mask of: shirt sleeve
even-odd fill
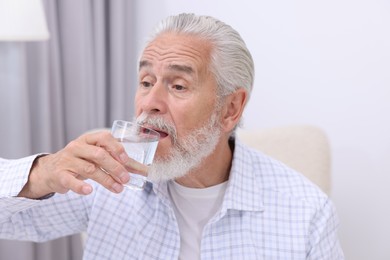
[[[22,211],[35,205],[38,201],[30,199],[16,197],[26,183],[27,182],[31,167],[34,161],[39,155],[39,154],[15,160],[9,160],[0,158],[0,223],[7,221],[12,215],[18,212]]]
[[[65,194],[56,194],[52,198],[40,200],[16,197],[27,182],[31,167],[35,159],[42,154],[38,154],[24,158],[15,160],[10,160],[0,159],[0,238],[41,242],[85,231],[88,222],[89,214],[94,197],[91,193],[89,196],[82,196],[70,191]],[[91,186],[96,184],[91,181]]]
[[[9,160],[0,158],[0,224],[7,222],[13,214],[24,210],[33,206],[38,202],[30,199],[23,198],[19,198],[15,197],[21,190],[27,181],[30,171],[32,164],[38,155],[31,156],[15,160]]]
[[[56,199],[44,200],[38,200],[19,197],[16,197],[27,182],[31,167],[34,161],[40,154],[35,155],[15,160],[8,160],[0,158],[0,238],[22,240],[27,240],[40,242],[45,241],[69,234],[75,233],[79,230],[85,227],[86,219],[85,213],[81,219],[76,214],[79,208],[83,213],[84,204],[74,193],[71,197],[75,200],[79,200],[78,206],[75,206],[76,210],[72,211],[73,208],[67,203],[69,195],[65,196],[60,196]]]
[[[79,233],[86,230],[88,222],[90,203],[93,198],[91,195],[85,196],[81,196],[73,192],[69,192],[65,194],[55,194],[52,198],[44,200],[34,200],[23,198],[6,198],[0,199],[0,238],[16,240],[32,241],[37,242],[42,242],[73,234]]]
[[[36,154],[38,155],[34,155],[27,157],[23,158],[14,160],[9,160],[0,158],[0,198],[11,197],[17,196],[18,194],[26,183],[27,182],[31,167],[34,161],[41,154]]]
[[[39,203],[39,201],[30,199],[15,197],[11,197],[13,198],[0,198],[0,225],[8,221],[13,215],[23,211],[34,206],[35,205]]]
[[[339,260],[345,259],[340,244],[337,233],[339,223],[335,208],[332,202],[328,199],[314,217],[311,223],[309,238],[309,246],[310,250],[306,259],[315,260],[326,260],[330,259]]]

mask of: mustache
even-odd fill
[[[146,115],[143,113],[136,119],[138,124],[145,125],[145,124],[149,126],[157,129],[168,134],[174,143],[178,142],[177,141],[177,133],[176,128],[173,123],[169,122],[162,118],[161,117]]]

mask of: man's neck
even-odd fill
[[[195,169],[184,176],[175,180],[178,183],[184,186],[194,188],[204,188],[213,186],[224,182],[228,180],[230,171],[233,154],[232,148],[229,143],[228,138],[222,137],[216,147],[212,154],[211,154],[203,160],[200,166]]]

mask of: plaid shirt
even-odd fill
[[[327,196],[300,174],[280,163],[236,141],[230,177],[221,209],[205,226],[201,242],[201,259],[324,259],[331,260],[344,259],[337,236],[338,223],[334,206]],[[166,183],[148,184],[144,191],[126,190],[120,194],[114,194],[91,182],[94,186],[94,193],[88,196],[80,196],[72,192],[63,195],[57,194],[49,199],[40,201],[21,198],[14,198],[26,181],[34,157],[12,161],[0,160],[0,237],[10,239],[43,241],[87,230],[88,234],[83,259],[179,259],[180,235]]]

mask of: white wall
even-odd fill
[[[254,57],[256,68],[256,79],[252,97],[245,114],[245,127],[250,129],[292,124],[313,124],[321,127],[328,133],[333,153],[333,184],[332,197],[338,210],[341,221],[340,237],[347,258],[357,260],[375,259],[380,260],[390,259],[390,248],[387,241],[390,231],[390,122],[390,2],[386,0],[330,0],[326,1],[296,0],[266,1],[234,0],[194,1],[172,0],[143,0],[138,3],[138,20],[140,25],[136,41],[141,45],[150,29],[164,16],[181,12],[192,12],[211,15],[221,19],[231,25],[239,31],[246,42]]]

